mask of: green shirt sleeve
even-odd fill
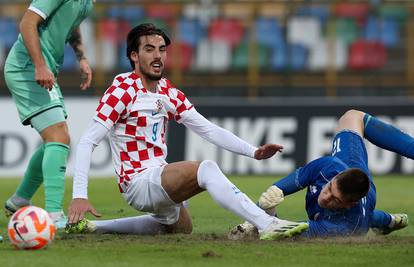
[[[33,0],[29,8],[32,11],[39,15],[44,19],[45,19],[50,16],[53,12],[55,10],[66,0]]]

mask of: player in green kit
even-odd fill
[[[67,116],[60,88],[57,82],[57,75],[63,62],[64,48],[67,42],[72,46],[79,61],[82,82],[80,86],[83,91],[90,86],[92,76],[92,72],[84,55],[79,26],[82,21],[91,13],[93,5],[92,0],[33,0],[23,17],[20,24],[20,34],[7,57],[4,69],[6,83],[16,105],[22,125],[31,125],[41,136],[43,143],[32,155],[22,181],[15,193],[5,202],[5,212],[9,215],[15,212],[20,207],[30,205],[30,200],[41,184],[44,182],[45,192],[45,208],[49,213],[57,228],[65,227],[66,219],[62,207],[64,192],[64,179],[69,149],[70,138],[66,121]]]

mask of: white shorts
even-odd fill
[[[178,222],[180,210],[182,203],[178,203],[178,204],[171,200],[167,193],[163,188],[161,184],[161,176],[164,166],[159,167],[148,169],[136,176],[134,176],[128,187],[127,192],[122,194],[124,198],[128,203],[128,204],[137,210],[151,213],[154,218],[160,223],[169,225]]]

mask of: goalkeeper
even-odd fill
[[[276,182],[263,193],[258,201],[258,205],[269,213],[275,215],[275,207],[283,201],[284,197],[307,187],[306,202],[306,210],[308,215],[309,229],[301,235],[309,237],[329,237],[338,236],[342,237],[366,234],[371,227],[378,234],[388,234],[395,230],[408,226],[408,216],[404,214],[392,214],[376,209],[376,191],[371,174],[368,168],[368,160],[363,138],[384,149],[395,152],[403,156],[414,159],[414,139],[393,126],[389,125],[370,115],[356,110],[349,110],[339,120],[339,124],[333,142],[332,156],[327,156],[319,158],[298,169],[289,175]],[[243,223],[235,227],[229,234],[229,239],[240,239],[254,234],[255,230],[250,223]]]

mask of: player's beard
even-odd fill
[[[151,73],[150,71],[146,69],[140,64],[139,66],[140,70],[141,73],[148,79],[152,81],[159,81],[162,77],[164,72],[164,68],[162,68],[161,72],[158,74]]]

